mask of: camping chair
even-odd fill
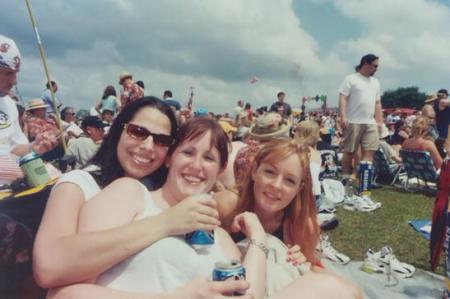
[[[375,153],[373,163],[374,161],[375,174],[374,181],[380,179],[385,182],[390,181],[390,185],[392,185],[398,180],[401,175],[405,173],[404,170],[403,165],[395,163],[389,163],[389,162],[382,148],[379,148]]]
[[[0,293],[2,298],[45,298],[45,291],[38,286],[33,280],[32,265],[32,252],[34,240],[54,181],[50,181],[49,185],[36,187],[0,200]]]
[[[433,183],[436,184],[438,179],[438,175],[434,167],[433,162],[429,153],[425,151],[400,150],[400,154],[402,158],[407,177],[405,181],[404,186],[405,190],[408,190],[409,180],[412,178],[416,178],[420,189],[421,182],[425,183],[426,192],[434,189],[430,187],[429,183]]]

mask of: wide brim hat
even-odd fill
[[[433,95],[428,95],[425,100],[424,102],[427,104],[435,101],[436,99],[437,98]]]
[[[289,125],[286,120],[283,119],[279,113],[273,112],[268,112],[257,119],[255,123],[251,126],[248,134],[252,137],[256,139],[265,139],[286,136],[289,130]]]
[[[28,111],[41,108],[46,108],[49,106],[41,99],[33,99],[28,102],[28,106],[27,111]]]
[[[123,81],[128,78],[132,78],[132,74],[131,74],[128,72],[124,72],[120,75],[119,80],[119,84],[122,84]]]

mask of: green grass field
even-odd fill
[[[361,212],[350,212],[338,207],[337,215],[340,222],[338,228],[328,233],[330,237],[332,244],[335,248],[355,260],[363,261],[365,257],[365,253],[369,247],[376,251],[380,250],[382,246],[387,245],[393,248],[395,254],[400,261],[409,263],[418,268],[429,270],[429,243],[411,228],[407,221],[415,219],[431,219],[432,211],[434,202],[434,198],[425,196],[419,193],[407,193],[401,190],[391,187],[383,186],[382,188],[374,190],[371,195],[373,199],[382,203],[382,207],[372,212],[367,213]],[[443,274],[441,265],[435,272],[439,274]]]

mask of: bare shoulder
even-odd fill
[[[424,149],[429,150],[435,149],[436,147],[434,143],[435,142],[429,141],[431,140],[426,140],[423,145],[424,145]]]
[[[91,200],[87,202],[87,205],[93,206],[100,205],[113,209],[113,208],[130,210],[130,209],[136,212],[140,211],[144,205],[144,189],[142,184],[138,180],[131,178],[124,177],[118,179],[114,181],[103,189],[100,193],[95,196]]]

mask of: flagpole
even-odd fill
[[[45,57],[44,50],[38,31],[38,29],[34,18],[29,0],[25,0],[29,14],[32,25],[36,36],[39,51],[40,55],[43,65],[50,92],[51,93],[52,105],[55,113],[56,121],[58,127],[61,133],[61,141],[65,154],[67,151],[67,145],[64,137],[64,133],[61,122],[60,117],[59,109],[56,104],[56,100],[54,92],[52,88],[51,80],[50,75]]]

